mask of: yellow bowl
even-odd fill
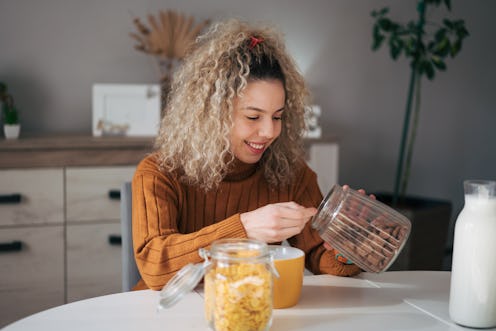
[[[303,251],[295,247],[275,245],[269,245],[269,248],[273,256],[274,264],[279,274],[279,278],[273,276],[273,307],[277,309],[291,307],[297,304],[300,298],[303,280],[305,255]]]

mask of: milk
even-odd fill
[[[465,199],[465,205],[457,219],[455,227],[454,248],[453,255],[449,309],[450,316],[453,321],[464,326],[479,328],[496,327],[496,198],[493,193],[489,193],[483,190],[472,194],[467,194],[467,186],[466,190]],[[496,187],[496,182],[488,182],[493,183]]]

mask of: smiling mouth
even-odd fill
[[[259,144],[250,142],[246,142],[247,145],[256,150],[263,150],[265,146],[265,144]]]

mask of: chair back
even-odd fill
[[[121,191],[121,200],[120,204],[121,224],[122,250],[122,292],[130,291],[135,284],[139,281],[140,275],[135,260],[132,239],[132,197],[131,182],[126,182],[122,184]]]

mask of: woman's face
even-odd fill
[[[257,80],[248,83],[242,95],[234,99],[233,127],[230,134],[231,149],[236,158],[245,163],[252,164],[258,162],[262,156],[264,152],[276,138],[280,135],[282,126],[281,119],[285,104],[285,91],[282,82],[278,80]]]

